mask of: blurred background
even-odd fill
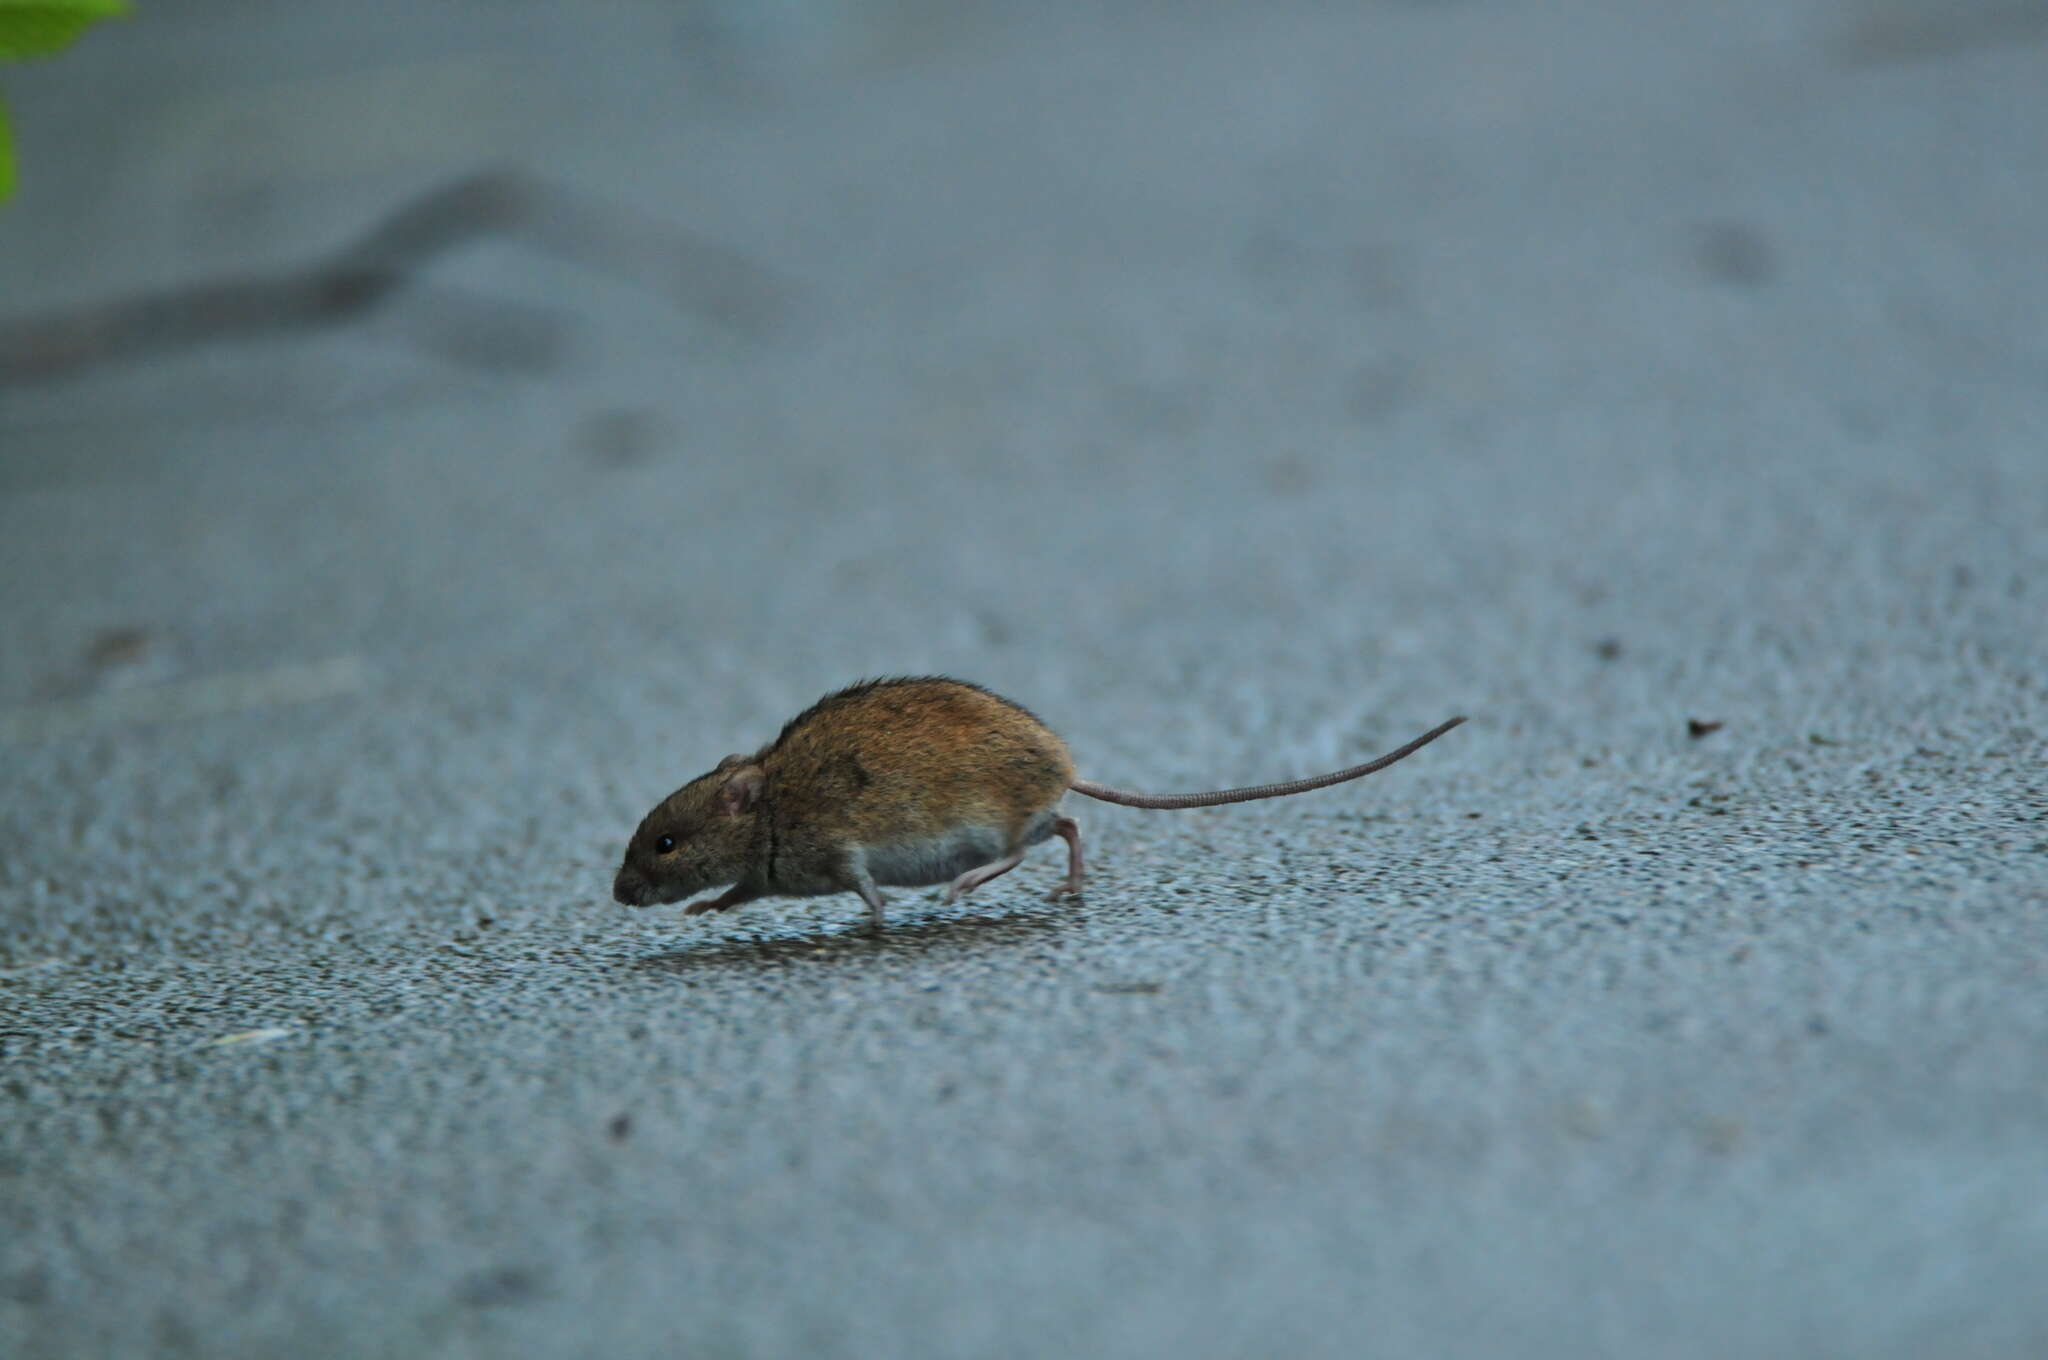
[[[21,166],[0,244],[0,1347],[16,1355],[338,1353],[1044,1354],[2019,1355],[2048,1343],[2044,921],[2048,900],[2048,586],[2048,6],[2033,0],[1000,4],[889,0],[300,6],[150,2],[48,61],[0,68]],[[889,936],[864,939],[855,901],[765,902],[709,924],[613,907],[604,888],[627,831],[654,800],[827,691],[867,674],[932,671],[972,678],[1031,706],[1070,740],[1085,777],[1162,791],[1277,779],[1368,757],[1459,711],[1475,722],[1372,784],[1309,799],[1171,817],[1086,806],[1096,875],[1085,907],[1046,909],[1053,853],[954,909],[899,892]]]

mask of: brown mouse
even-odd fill
[[[1068,789],[1102,801],[1150,809],[1190,808],[1292,795],[1359,778],[1399,761],[1466,720],[1455,717],[1383,757],[1335,772],[1282,783],[1195,794],[1145,796],[1081,780],[1062,741],[1031,712],[978,686],[941,676],[867,680],[825,697],[786,724],[774,741],[751,755],[734,754],[667,797],[644,818],[630,840],[612,889],[617,902],[634,907],[673,903],[706,888],[731,884],[721,895],[689,905],[688,915],[726,910],[761,897],[858,893],[879,929],[885,904],[879,887],[948,884],[947,903],[1017,866],[1029,848],[1057,834],[1068,843],[1068,874],[1053,897],[1081,892],[1083,858],[1078,824],[1057,809]]]

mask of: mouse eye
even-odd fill
[[[665,855],[673,852],[676,847],[675,839],[671,836],[664,835],[656,841],[656,849],[659,854]]]

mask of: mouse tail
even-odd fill
[[[1154,795],[1131,792],[1077,779],[1070,783],[1071,790],[1093,799],[1131,807],[1158,810],[1175,810],[1244,802],[1293,795],[1331,786],[1372,774],[1403,759],[1466,721],[1464,716],[1451,719],[1398,748],[1368,762],[1329,773],[1286,782],[1201,793]]]

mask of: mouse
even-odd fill
[[[686,906],[688,916],[727,911],[763,897],[809,897],[849,892],[860,896],[877,931],[885,918],[882,888],[945,885],[947,904],[1017,867],[1029,849],[1056,836],[1067,844],[1067,872],[1053,899],[1081,894],[1084,860],[1079,823],[1059,810],[1066,792],[1122,806],[1166,810],[1204,807],[1300,794],[1363,777],[1404,759],[1466,721],[1457,716],[1373,761],[1291,781],[1199,793],[1147,795],[1080,779],[1064,742],[1031,711],[978,685],[938,675],[866,679],[824,697],[785,724],[775,739],[751,754],[731,754],[657,803],[633,832],[612,885],[615,901],[634,908],[671,904],[718,886],[725,891]]]

